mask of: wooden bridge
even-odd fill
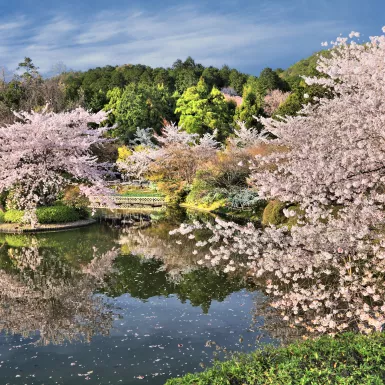
[[[90,205],[91,208],[100,208],[125,209],[137,207],[161,207],[166,205],[164,197],[158,196],[160,197],[154,196],[150,197],[142,196],[130,196],[114,195],[109,196],[92,196],[90,200],[91,204]],[[110,206],[112,202],[113,207]]]

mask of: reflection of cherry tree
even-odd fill
[[[11,271],[0,270],[0,328],[8,333],[32,336],[39,332],[39,338],[38,343],[47,344],[51,343],[59,344],[65,341],[83,340],[88,341],[96,334],[107,334],[112,324],[112,314],[107,308],[101,297],[93,296],[94,291],[103,283],[104,276],[111,272],[112,264],[117,254],[115,250],[94,257],[90,263],[82,267],[80,271],[68,266],[62,261],[32,245],[18,249],[8,249],[8,254],[14,265]]]
[[[157,259],[163,262],[162,268],[167,271],[169,275],[175,279],[180,278],[180,274],[196,268],[196,262],[203,257],[203,250],[196,247],[194,239],[185,239],[184,237],[174,238],[170,238],[168,233],[174,226],[167,223],[159,223],[159,224],[140,230],[129,228],[124,229],[120,237],[119,242],[122,248],[123,253],[127,253],[135,255],[139,255],[146,259]]]

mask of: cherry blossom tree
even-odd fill
[[[384,151],[385,93],[385,36],[373,36],[368,43],[358,44],[355,39],[360,35],[354,31],[349,39],[340,37],[333,44],[329,58],[320,57],[317,69],[321,74],[321,78],[304,78],[307,84],[317,84],[331,89],[334,97],[320,99],[303,107],[297,116],[277,120],[261,119],[266,131],[272,133],[276,139],[261,136],[260,141],[270,143],[278,150],[264,155],[257,155],[253,167],[251,180],[262,198],[280,200],[289,206],[296,205],[296,209],[284,209],[285,216],[294,218],[293,228],[270,226],[260,230],[252,225],[242,226],[218,220],[215,225],[209,225],[213,235],[209,240],[211,250],[199,263],[222,267],[229,272],[241,270],[265,282],[266,291],[270,294],[271,303],[286,321],[306,327],[309,332],[334,333],[351,329],[367,333],[374,330],[382,330],[385,325],[385,240],[383,235],[385,191],[385,155]],[[193,235],[194,230],[202,228],[202,224],[196,223],[192,226],[185,225],[175,232]]]
[[[275,111],[277,110],[280,105],[286,101],[290,94],[290,92],[284,92],[280,90],[276,89],[271,91],[265,96],[264,101],[264,110],[267,114],[268,116],[272,116]]]
[[[191,183],[196,171],[200,164],[204,163],[218,151],[220,144],[215,139],[216,131],[212,134],[206,134],[201,137],[196,134],[191,134],[184,131],[179,127],[173,124],[165,126],[162,130],[161,135],[154,135],[154,138],[158,144],[149,146],[140,146],[133,151],[132,155],[123,160],[118,163],[119,168],[129,176],[134,177],[142,177],[160,173],[166,178],[176,178]]]
[[[96,156],[92,155],[92,148],[108,140],[102,137],[105,128],[90,128],[89,123],[99,123],[106,118],[106,113],[91,114],[80,107],[70,112],[55,113],[49,112],[47,107],[42,113],[17,113],[18,121],[5,127],[0,127],[0,192],[12,189],[17,208],[26,209],[32,224],[36,218],[33,214],[37,206],[51,203],[64,186],[74,183],[79,183],[84,194],[90,195],[103,189],[104,183],[104,177],[110,173],[110,163],[98,163]]]

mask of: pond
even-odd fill
[[[0,235],[0,372],[1,384],[82,384],[163,384],[169,378],[200,370],[211,363],[217,350],[221,358],[223,349],[241,351],[255,350],[257,343],[278,343],[276,339],[255,323],[254,311],[256,304],[264,302],[264,296],[251,285],[235,277],[207,268],[197,268],[196,262],[201,256],[194,251],[194,240],[173,238],[168,232],[187,219],[185,214],[152,214],[153,224],[146,228],[122,228],[114,224],[100,223],[88,227],[70,231],[29,235]],[[263,317],[256,317],[257,324],[263,325]]]

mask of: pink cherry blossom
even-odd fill
[[[104,177],[109,174],[111,165],[107,163],[100,163],[92,153],[92,148],[100,145],[107,141],[103,136],[104,128],[89,128],[88,123],[99,123],[106,118],[106,113],[91,114],[80,107],[70,112],[55,113],[51,112],[46,108],[42,113],[22,113],[16,114],[19,120],[11,125],[0,127],[0,192],[13,189],[13,195],[19,209],[27,209],[27,218],[32,224],[36,218],[33,213],[37,205],[48,204],[55,200],[58,194],[64,186],[74,183],[83,184],[85,194],[101,191],[104,187]]]

